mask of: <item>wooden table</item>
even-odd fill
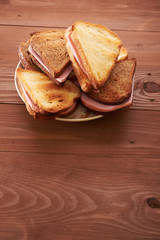
[[[135,0],[131,1],[121,0],[110,0],[88,1],[78,0],[48,0],[44,1],[40,0],[0,0],[0,136],[0,240],[95,240],[135,240],[139,239],[148,240],[160,240],[160,234],[160,0]],[[133,105],[129,111],[118,112],[107,114],[105,118],[89,122],[79,123],[69,123],[54,121],[42,121],[34,120],[27,112],[15,89],[14,82],[14,73],[18,60],[17,52],[20,42],[29,39],[29,33],[38,30],[52,28],[63,28],[69,26],[76,20],[81,20],[103,24],[114,31],[121,37],[123,44],[128,50],[130,58],[135,56],[138,64],[135,76],[135,84]]]

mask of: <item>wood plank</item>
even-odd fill
[[[159,177],[160,149],[159,142],[160,138],[159,133],[160,124],[159,119],[160,112],[132,111],[107,115],[105,119],[100,119],[93,122],[73,124],[51,121],[46,122],[36,121],[29,117],[23,106],[14,106],[0,104],[0,130],[1,140],[0,167],[1,171],[0,180],[0,224],[1,228],[0,236],[2,240],[15,235],[14,239],[20,239],[24,236],[28,239],[35,239],[39,236],[48,240],[57,239],[104,239],[109,236],[112,240],[123,239],[144,239],[158,238],[160,234],[159,208],[153,208],[148,205],[148,199],[155,199],[160,202]],[[81,229],[84,230],[81,236]]]
[[[112,240],[123,239],[148,239],[158,238],[160,234],[159,223],[159,209],[157,204],[160,200],[159,179],[160,148],[159,143],[159,112],[134,111],[112,114],[107,114],[106,118],[92,122],[73,124],[51,121],[46,122],[33,120],[25,110],[23,106],[13,106],[6,104],[0,104],[0,150],[0,167],[1,171],[0,180],[0,239],[14,238],[15,240],[22,239],[44,239],[48,240],[57,239],[72,239],[83,240],[98,239],[102,240],[108,237]],[[153,205],[149,205],[149,198]]]
[[[35,0],[34,1],[30,0],[25,1],[15,0],[0,0],[0,24],[17,25],[39,26],[60,27],[66,27],[71,25],[75,21],[80,20],[98,23],[106,25],[110,28],[114,29],[127,30],[160,31],[160,4],[159,0],[155,0],[149,1],[144,0],[138,1],[139,0],[130,1],[120,0],[122,1],[114,0],[104,1],[102,0],[98,1],[98,5],[96,0],[76,1],[66,0],[62,2],[57,0],[53,1],[51,0],[47,0],[47,3],[43,1]]]
[[[138,64],[135,76],[134,96],[133,100],[133,104],[131,108],[131,109],[135,109],[156,110],[160,110],[160,83],[159,79],[160,75],[160,70],[158,66],[139,66]]]
[[[160,115],[160,111],[154,112],[133,110],[131,111],[125,111],[107,114],[105,118],[94,121],[74,124],[68,123],[64,123],[57,121],[44,121],[34,120],[28,113],[23,105],[18,105],[0,104],[0,125],[1,127],[0,132],[1,140],[0,138],[1,151],[19,151],[31,153],[31,152],[46,153],[57,153],[70,154],[74,153],[82,155],[91,153],[99,156],[112,155],[116,154],[115,148],[119,155],[120,153],[127,154],[127,156],[138,154],[142,151],[143,156],[147,156],[150,152],[151,155],[160,150],[159,142],[160,140],[160,123],[159,119]]]
[[[76,1],[66,0],[62,1],[54,0],[29,0],[25,1],[17,0],[0,0],[0,33],[1,39],[0,54],[0,240],[12,239],[17,240],[63,240],[136,240],[160,240],[160,180],[159,176],[160,168],[160,83],[159,79],[160,75],[159,65],[160,59],[160,0],[151,1],[141,0],[128,1],[124,0]],[[94,121],[81,123],[70,123],[55,121],[42,121],[34,120],[28,113],[25,107],[17,95],[14,85],[14,73],[18,60],[17,51],[20,42],[28,39],[30,32],[51,27],[66,27],[72,24],[76,19],[100,23],[116,31],[121,38],[124,45],[129,50],[129,57],[136,57],[138,63],[135,78],[134,102],[130,111],[120,111],[106,114],[105,118]]]
[[[0,169],[1,169],[0,182],[0,239],[9,239],[14,236],[14,240],[23,239],[43,239],[47,240],[58,239],[72,239],[83,240],[98,239],[103,240],[109,237],[110,240],[124,239],[158,239],[160,235],[160,228],[159,207],[155,204],[160,202],[159,177],[159,170],[160,159],[153,156],[139,156],[132,151],[132,155],[122,155],[123,150],[117,149],[117,155],[111,156],[106,147],[106,155],[101,155],[101,149],[99,149],[100,157],[95,157],[94,152],[86,151],[82,154],[75,150],[70,150],[69,154],[51,152],[47,154],[27,153],[21,152],[21,145],[19,145],[20,152],[1,152]],[[43,148],[51,142],[47,140]],[[149,205],[149,198],[151,203],[156,205]]]
[[[116,31],[121,38],[124,45],[128,49],[129,53],[129,57],[136,57],[138,65],[135,76],[135,80],[134,103],[132,109],[160,110],[160,97],[159,80],[159,76],[160,48],[159,50],[160,33],[156,32],[152,33],[144,32],[130,32],[130,34],[126,31]],[[20,42],[28,39],[30,32],[33,32],[37,30],[41,30],[46,28],[24,27],[6,27],[0,27],[0,32],[2,43],[0,47],[1,56],[0,63],[0,103],[22,103],[18,96],[15,89],[13,79],[14,73],[18,59],[17,53]]]

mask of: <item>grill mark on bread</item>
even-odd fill
[[[51,80],[45,74],[34,71],[26,70],[18,68],[17,71],[17,77],[19,81],[23,84],[24,88],[32,100],[35,105],[47,112],[58,114],[71,107],[77,100],[80,97],[81,93],[78,87],[73,84],[69,79],[65,82],[63,87],[58,86]],[[31,115],[35,115],[35,113]],[[67,90],[69,89],[70,91]]]

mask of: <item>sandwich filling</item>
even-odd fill
[[[34,112],[41,113],[43,115],[44,115],[48,112],[40,108],[34,103],[29,95],[24,88],[21,82],[20,84],[21,88],[26,99],[30,107]],[[71,113],[74,109],[76,105],[76,102],[74,102],[69,108],[59,113],[58,115],[61,116]]]
[[[64,70],[64,72],[57,78],[54,79],[60,83],[63,83],[67,78],[70,73],[71,73],[72,69],[72,64],[68,64],[70,65]],[[39,55],[35,52],[31,46],[31,44],[28,49],[28,50],[36,59],[46,70],[47,72],[51,74],[48,68],[44,63]]]
[[[116,105],[109,105],[101,103],[95,100],[88,96],[84,93],[82,93],[81,100],[82,103],[87,107],[95,111],[102,112],[108,112],[120,109],[121,108],[123,108],[131,105],[133,100],[133,93],[134,87],[134,83],[133,81],[132,87],[131,94],[129,98],[124,102]]]
[[[72,32],[70,27],[69,29],[69,33],[66,35],[67,41],[74,56],[80,67],[83,72],[87,75],[85,67],[80,57],[78,52],[72,39],[71,36]]]
[[[41,114],[45,114],[45,111],[40,109],[35,103],[34,105],[34,103],[29,95],[24,88],[21,82],[20,84],[21,88],[26,99],[28,103],[32,110],[36,112],[40,112]]]

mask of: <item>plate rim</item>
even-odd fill
[[[101,114],[96,115],[91,117],[85,118],[65,118],[57,117],[54,119],[58,121],[69,122],[81,122],[90,121],[102,118],[103,117],[105,116]],[[17,69],[20,67],[21,61],[19,61],[16,67],[14,77],[15,87],[18,94],[22,101],[24,102],[24,101],[18,87],[16,73]],[[86,108],[85,106],[82,107]]]

